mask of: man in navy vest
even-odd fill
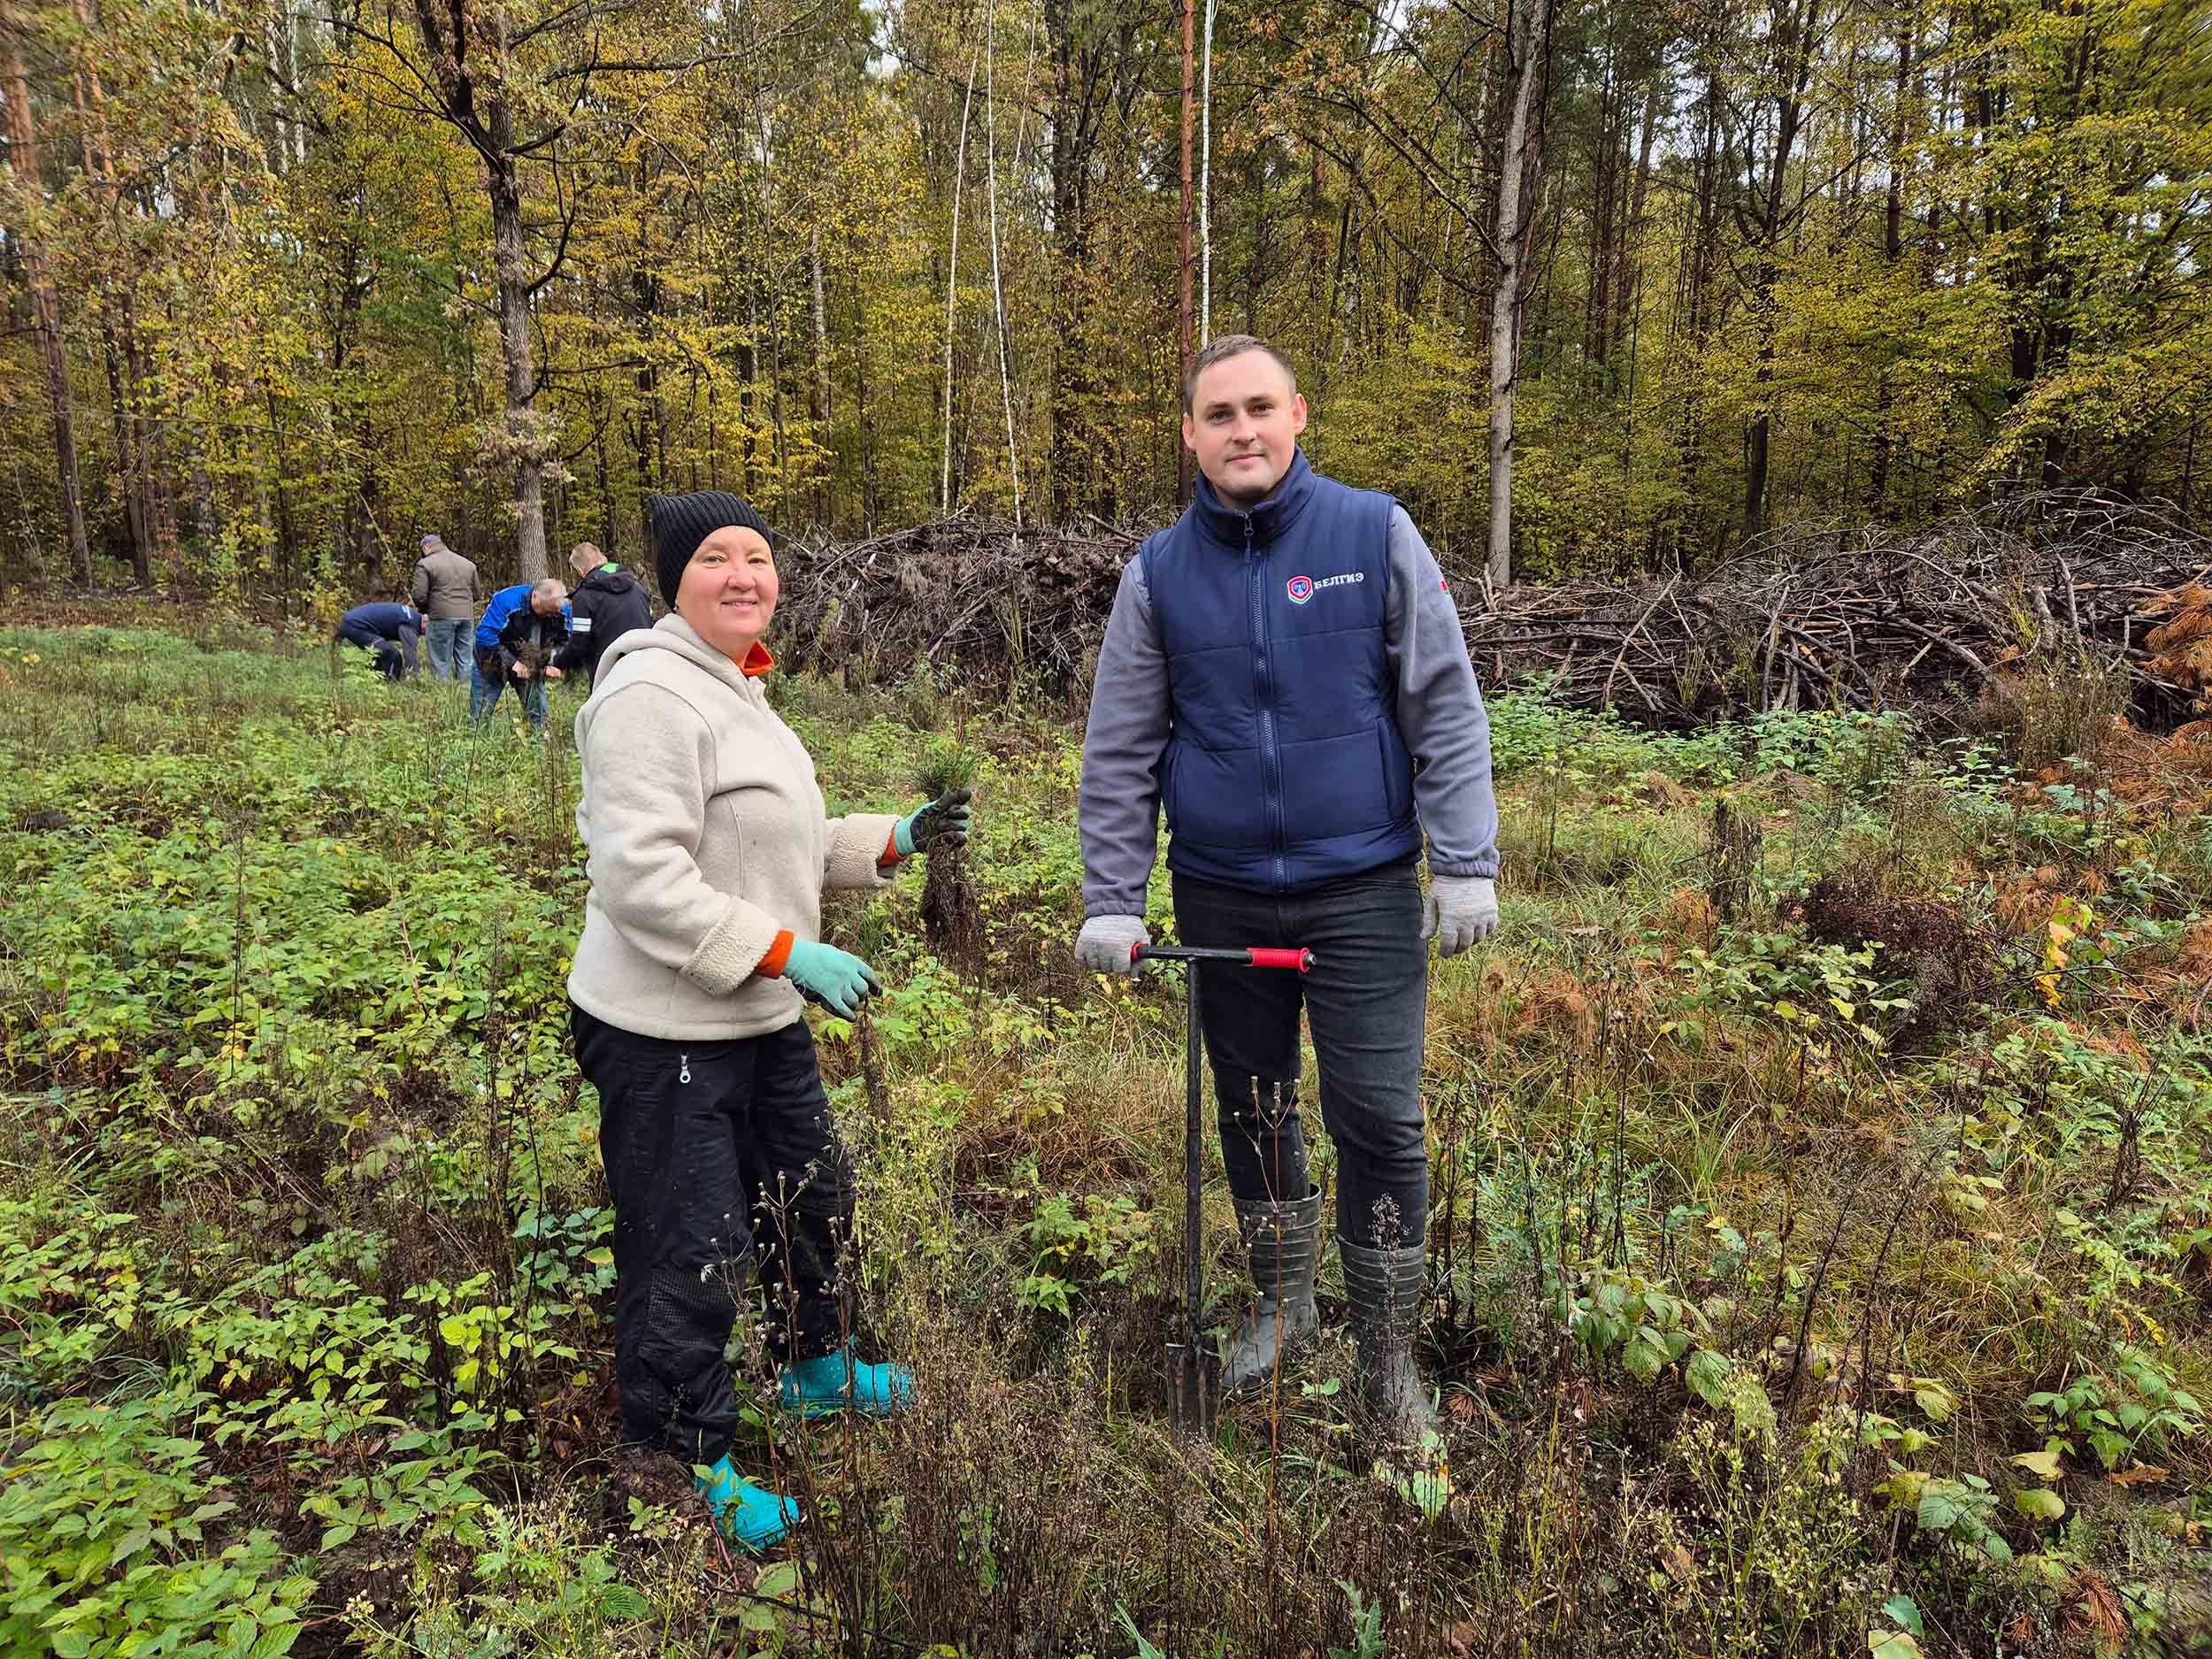
[[[1224,1384],[1246,1388],[1271,1378],[1286,1348],[1313,1335],[1322,1199],[1310,1175],[1298,1104],[1300,1004],[1305,1005],[1318,1063],[1321,1115],[1338,1152],[1335,1219],[1366,1416],[1381,1440],[1417,1451],[1436,1420],[1411,1353],[1423,1294],[1428,1193],[1421,1069],[1429,940],[1454,956],[1497,926],[1495,820],[1487,720],[1445,579],[1410,518],[1390,496],[1352,489],[1314,472],[1296,443],[1308,416],[1287,358],[1258,338],[1220,338],[1198,357],[1184,389],[1183,437],[1202,473],[1194,504],[1125,567],[1098,664],[1086,738],[1080,808],[1087,918],[1075,952],[1085,968],[1127,973],[1133,946],[1148,941],[1143,913],[1164,803],[1177,933],[1187,945],[1309,947],[1317,959],[1310,976],[1209,966],[1202,979],[1201,1022],[1216,1085],[1223,1156],[1259,1300],[1225,1355]],[[1425,831],[1431,884],[1425,898],[1417,872]]]

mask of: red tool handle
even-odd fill
[[[1235,949],[1155,946],[1138,942],[1131,947],[1132,964],[1147,960],[1211,961],[1255,968],[1294,971],[1303,973],[1310,971],[1314,959],[1311,950],[1302,948],[1240,948]]]

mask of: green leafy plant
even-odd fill
[[[2116,1375],[2090,1371],[2075,1377],[2062,1389],[2034,1392],[2026,1398],[2027,1409],[2046,1433],[2046,1451],[2078,1454],[2085,1448],[2106,1470],[2116,1470],[2125,1456],[2143,1448],[2164,1451],[2173,1440],[2197,1437],[2204,1430],[2204,1410],[2193,1394],[2181,1387],[2173,1369],[2151,1351],[2124,1343],[2116,1349]]]
[[[1910,1007],[1910,1000],[1877,975],[1878,944],[1850,948],[1836,943],[1810,943],[1787,933],[1730,933],[1711,949],[1694,944],[1682,950],[1678,968],[1687,982],[1684,1002],[1690,1008],[1757,1015],[1816,1043],[1847,1038],[1875,1050],[1885,1044],[1882,1016]],[[1682,1020],[1672,1020],[1662,1028],[1669,1032],[1689,1029]]]
[[[1662,1282],[1624,1270],[1605,1267],[1591,1269],[1571,1297],[1563,1298],[1565,1325],[1594,1362],[1614,1357],[1638,1382],[1652,1383],[1664,1369],[1689,1361],[1685,1381],[1710,1404],[1719,1402],[1725,1363],[1721,1356],[1696,1348],[1698,1333],[1706,1323],[1703,1313]]]
[[[1381,1632],[1382,1608],[1379,1601],[1368,1601],[1356,1586],[1348,1579],[1339,1579],[1338,1587],[1345,1596],[1353,1628],[1353,1644],[1349,1647],[1331,1647],[1328,1659],[1385,1659],[1388,1650]]]
[[[498,1454],[482,1446],[457,1443],[457,1433],[486,1426],[480,1418],[437,1430],[407,1430],[391,1437],[385,1446],[386,1459],[371,1467],[342,1474],[302,1503],[300,1511],[325,1522],[321,1548],[334,1550],[363,1532],[427,1543],[447,1539],[479,1548],[486,1541],[482,1518],[488,1502],[474,1481],[501,1461]]]
[[[1158,1253],[1152,1212],[1140,1209],[1130,1196],[1090,1194],[1079,1199],[1056,1194],[1043,1199],[1024,1232],[1033,1254],[1032,1268],[1016,1290],[1018,1306],[1068,1318],[1087,1286],[1127,1286]]]
[[[1893,1474],[1884,1489],[1893,1502],[1909,1510],[1919,1532],[1978,1557],[2001,1563],[2012,1560],[2011,1547],[1995,1527],[1999,1499],[1986,1478],[1970,1473],[1958,1479],[1901,1469],[1893,1464]]]
[[[188,1397],[158,1396],[111,1406],[69,1401],[50,1409],[37,1425],[36,1436],[0,1477],[0,1555],[6,1563],[8,1597],[0,1609],[0,1652],[78,1659],[142,1651],[209,1659],[242,1655],[272,1659],[288,1651],[299,1633],[298,1609],[314,1586],[311,1578],[285,1571],[285,1554],[273,1534],[257,1528],[221,1540],[220,1525],[236,1511],[223,1479],[205,1474],[199,1443],[168,1432],[194,1402]]]

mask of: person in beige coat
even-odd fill
[[[757,1550],[776,1541],[798,1518],[795,1506],[741,1477],[728,1456],[739,1411],[725,1351],[749,1273],[769,1288],[769,1341],[780,1358],[782,1402],[808,1415],[849,1408],[882,1416],[906,1404],[913,1384],[902,1366],[860,1363],[849,1348],[834,1288],[836,1244],[850,1205],[848,1168],[833,1133],[803,997],[848,1017],[880,986],[865,962],[818,939],[823,891],[887,887],[902,861],[939,840],[965,841],[968,808],[964,792],[906,814],[828,818],[810,755],[768,703],[762,683],[775,664],[764,643],[780,588],[766,526],[745,502],[720,491],[648,498],[657,574],[672,614],[610,645],[574,728],[584,775],[578,816],[591,887],[568,986],[578,1064],[601,1096],[601,1148],[615,1210],[615,1356],[626,1440],[706,1469],[698,1484],[726,1536]]]

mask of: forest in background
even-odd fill
[[[2194,505],[2212,336],[2202,248],[2212,139],[2212,36],[2203,0],[755,0],[695,8],[663,0],[7,0],[0,13],[6,168],[0,170],[0,572],[32,584],[157,582],[250,595],[388,589],[433,529],[500,576],[538,572],[576,539],[634,558],[644,492],[716,485],[749,495],[778,526],[852,538],[961,511],[1025,522],[1145,524],[1172,512],[1180,485],[1176,397],[1187,280],[1196,334],[1257,331],[1286,347],[1316,406],[1309,447],[1326,471],[1403,498],[1454,570],[1484,563],[1502,400],[1512,397],[1512,574],[1598,577],[1711,558],[1761,530],[1837,517],[1907,527],[2010,493],[2077,485]]]

